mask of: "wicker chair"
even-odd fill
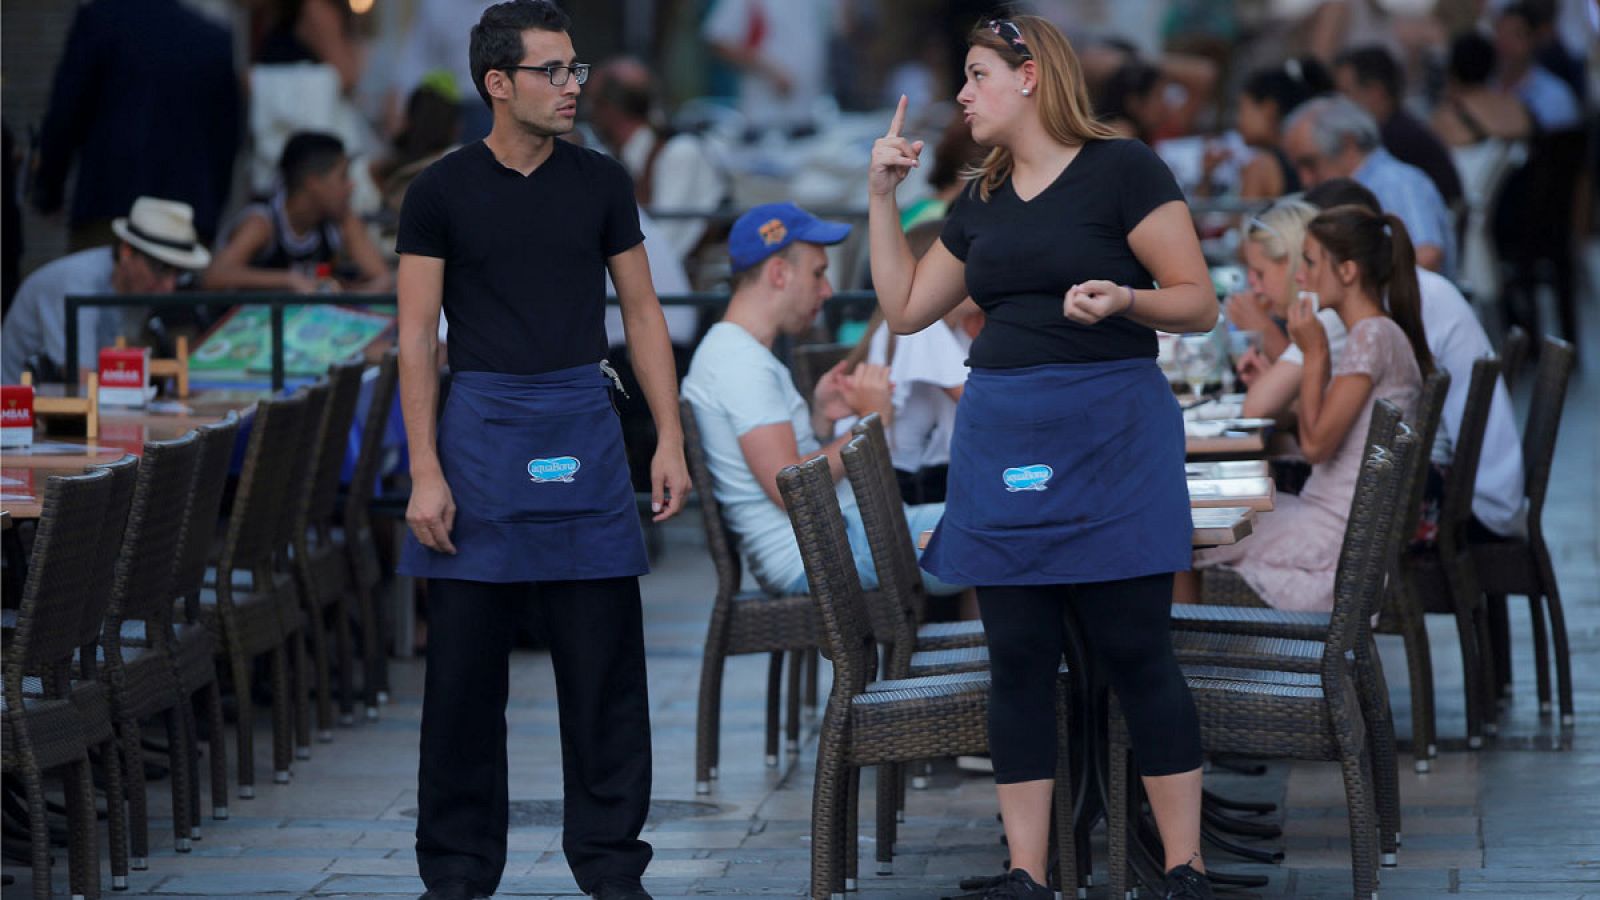
[[[104,555],[98,543],[111,501],[113,473],[96,469],[82,475],[48,477],[27,576],[13,628],[7,628],[3,667],[3,727],[0,731],[0,759],[6,772],[20,775],[29,813],[33,897],[38,900],[51,897],[50,836],[42,774],[61,769],[66,798],[69,832],[69,885],[73,896],[100,897],[100,870],[94,788],[88,749],[97,744],[106,763],[106,795],[114,888],[125,888],[128,868],[125,797],[110,721],[94,722],[83,710],[84,693],[98,694],[104,706],[103,690],[97,681],[75,683],[70,673],[83,613],[95,596],[109,593],[109,569],[99,563]]]
[[[1358,698],[1357,675],[1347,656],[1361,654],[1361,626],[1391,571],[1397,516],[1393,511],[1412,455],[1426,453],[1417,436],[1402,424],[1390,448],[1381,443],[1371,449],[1358,482],[1340,560],[1333,613],[1329,616],[1317,675],[1215,667],[1186,667],[1186,676],[1198,710],[1206,750],[1252,757],[1336,761],[1342,766],[1349,812],[1354,897],[1376,897],[1380,831],[1376,803],[1368,719]],[[1111,784],[1108,815],[1111,897],[1124,897],[1127,886],[1129,820],[1138,796],[1129,773],[1131,750],[1125,723],[1114,702],[1110,718]]]
[[[1269,608],[1177,606],[1173,608],[1174,645],[1181,663],[1191,667],[1206,666],[1233,669],[1271,670],[1313,677],[1320,673],[1331,616],[1327,613],[1287,612]],[[1368,598],[1358,622],[1353,672],[1373,759],[1377,807],[1381,821],[1381,848],[1385,865],[1396,865],[1401,827],[1398,764],[1387,684],[1369,623],[1386,598],[1382,587]],[[1416,432],[1402,424],[1399,409],[1387,401],[1379,401],[1374,408],[1363,452],[1370,455],[1376,447],[1389,445],[1397,431]],[[1413,531],[1403,526],[1410,511],[1405,503],[1389,507],[1396,520],[1391,526],[1387,562],[1391,570]],[[1417,454],[1407,459],[1410,466],[1426,465],[1426,456],[1418,461]],[[1401,471],[1402,482],[1416,473]]]
[[[190,747],[193,737],[180,710],[190,701],[182,689],[170,647],[173,563],[190,503],[188,495],[201,448],[199,434],[192,432],[178,440],[147,443],[144,447],[104,620],[100,677],[108,693],[121,744],[124,779],[129,789],[130,847],[136,869],[149,857],[149,826],[146,799],[146,777],[140,720],[158,715],[163,716],[168,741],[175,846],[179,853],[189,852],[194,826],[189,819],[194,807],[188,793],[195,783],[188,767],[195,756]],[[140,623],[145,641],[124,645],[122,639],[125,624]]]
[[[166,620],[171,631],[168,642],[182,691],[190,699],[204,692],[208,726],[207,737],[211,784],[212,818],[225,821],[229,816],[226,753],[226,737],[220,680],[215,662],[221,648],[212,631],[205,626],[200,598],[209,555],[218,530],[218,521],[240,425],[238,414],[230,412],[222,421],[199,428],[201,449],[188,492],[191,508],[186,512],[178,543],[170,596],[180,600]],[[190,743],[191,759],[188,769],[195,780],[190,789],[192,837],[198,837],[200,798],[198,746],[199,727],[192,703],[181,706],[189,733],[196,738]],[[125,624],[122,637],[124,644],[148,640],[142,629],[158,622],[154,618]]]
[[[857,842],[855,837],[859,772],[864,767],[987,751],[989,678],[979,673],[872,682],[878,652],[866,610],[866,601],[852,558],[827,459],[820,457],[780,471],[777,482],[795,532],[820,617],[825,653],[834,663],[834,677],[821,728],[813,798],[810,897],[821,900],[853,888]],[[1064,670],[1057,692],[1058,776],[1055,780],[1055,813],[1060,823],[1071,823],[1073,810],[1067,731],[1069,691]],[[1078,872],[1073,829],[1065,824],[1056,830],[1060,884],[1077,886]]]
[[[1512,389],[1521,373],[1521,368],[1526,359],[1530,341],[1528,332],[1518,325],[1512,325],[1507,331],[1502,346],[1500,354],[1504,361],[1504,375],[1508,391]]]
[[[1528,417],[1524,427],[1523,452],[1527,506],[1527,537],[1472,543],[1471,550],[1483,591],[1488,595],[1488,616],[1499,684],[1509,686],[1510,646],[1504,599],[1509,594],[1528,595],[1532,620],[1540,714],[1551,712],[1550,663],[1546,642],[1545,613],[1547,607],[1553,639],[1562,726],[1574,725],[1572,682],[1569,646],[1559,588],[1544,535],[1542,519],[1565,396],[1575,360],[1573,346],[1566,342],[1548,337],[1543,341]]]
[[[325,377],[297,391],[304,396],[306,405],[297,440],[286,466],[286,495],[278,506],[272,544],[274,559],[272,574],[280,629],[288,651],[294,732],[294,756],[302,760],[311,759],[312,709],[308,698],[314,691],[317,699],[317,737],[321,742],[331,742],[331,681],[317,679],[310,641],[314,638],[320,642],[321,632],[313,636],[299,579],[295,574],[296,536],[301,510],[314,486],[314,475],[320,449],[315,442],[332,390],[331,382]],[[236,589],[258,584],[250,573],[236,572],[234,576]]]
[[[1483,733],[1493,733],[1494,707],[1488,658],[1486,611],[1467,541],[1472,502],[1485,429],[1500,371],[1498,362],[1490,356],[1475,362],[1440,510],[1437,539],[1432,547],[1402,553],[1398,590],[1389,592],[1376,628],[1379,633],[1400,634],[1405,642],[1410,679],[1414,753],[1418,772],[1429,771],[1429,759],[1437,755],[1435,701],[1430,649],[1424,615],[1447,614],[1455,616],[1465,680],[1469,747],[1481,747]]]
[[[387,657],[376,591],[383,578],[369,507],[383,454],[383,442],[397,385],[397,353],[392,350],[386,352],[378,366],[369,397],[368,411],[362,427],[361,442],[350,484],[339,511],[339,524],[334,531],[334,539],[345,551],[349,582],[356,601],[361,631],[364,666],[363,690],[366,719],[374,720],[378,717],[380,692],[387,689]]]
[[[338,695],[340,725],[353,725],[353,676],[355,665],[348,604],[350,582],[346,551],[335,538],[332,527],[341,472],[360,393],[364,363],[331,366],[327,374],[328,392],[324,408],[314,427],[306,429],[315,455],[309,460],[303,489],[297,494],[292,521],[291,562],[307,623],[305,632],[311,650],[315,676],[317,725],[320,741],[332,740],[333,698],[328,641],[330,609],[339,676]]]
[[[254,705],[251,693],[251,668],[257,657],[268,657],[271,667],[274,782],[288,783],[295,738],[295,696],[291,692],[291,635],[284,626],[281,608],[294,602],[292,579],[273,571],[273,558],[286,531],[279,521],[291,498],[285,489],[295,457],[300,456],[309,395],[303,392],[291,397],[260,401],[255,410],[251,432],[212,586],[199,589],[199,615],[229,666],[238,703],[236,739],[238,796],[247,800],[255,796],[254,749]]]
[[[717,574],[718,585],[704,649],[697,716],[696,793],[710,793],[710,781],[716,778],[720,755],[720,723],[722,680],[727,656],[758,653],[770,653],[767,704],[766,761],[770,767],[778,763],[778,711],[782,664],[785,653],[813,654],[817,645],[815,610],[809,595],[775,595],[762,591],[741,591],[742,571],[734,536],[723,519],[694,413],[686,400],[680,404],[686,458],[692,480],[698,487],[705,536]],[[798,741],[798,668],[791,657],[789,736],[792,743]]]

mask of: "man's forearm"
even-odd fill
[[[673,352],[665,321],[658,304],[651,304],[643,311],[630,316],[625,313],[625,328],[630,357],[656,427],[658,443],[682,444],[682,427],[679,417],[677,380]]]
[[[403,419],[406,432],[412,477],[439,474],[441,470],[437,454],[436,433],[436,416],[438,391],[437,336],[424,334],[401,343],[398,361],[398,369]]]

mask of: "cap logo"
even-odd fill
[[[777,245],[783,242],[787,236],[787,230],[780,219],[774,218],[764,223],[759,229],[759,233],[764,244],[769,247]]]

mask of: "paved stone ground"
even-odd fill
[[[1526,605],[1513,601],[1517,694],[1502,720],[1500,736],[1481,752],[1464,751],[1460,666],[1451,622],[1431,621],[1443,747],[1430,775],[1415,775],[1403,756],[1404,841],[1399,868],[1383,871],[1384,896],[1418,898],[1446,895],[1600,897],[1600,605],[1600,332],[1591,304],[1586,359],[1569,395],[1546,522],[1567,610],[1574,662],[1578,726],[1563,736],[1534,702]],[[810,788],[815,752],[813,725],[800,751],[772,770],[762,764],[764,659],[732,660],[726,683],[722,776],[710,799],[694,796],[692,765],[697,677],[713,581],[693,519],[665,530],[663,560],[645,583],[658,801],[713,802],[699,817],[652,820],[646,836],[657,849],[646,883],[658,898],[727,895],[802,896],[808,883]],[[297,764],[291,785],[261,784],[256,800],[231,800],[232,820],[209,822],[193,853],[180,857],[170,850],[164,782],[151,790],[154,853],[148,871],[133,873],[130,894],[157,896],[414,896],[421,892],[412,852],[422,665],[406,660],[393,665],[394,696],[379,722],[337,731],[335,744],[316,746],[314,759]],[[999,872],[1003,858],[991,784],[945,766],[927,791],[911,792],[893,876],[873,876],[869,824],[864,837],[860,900],[910,900],[951,894],[961,876]],[[1264,844],[1287,852],[1282,866],[1240,865],[1219,852],[1209,857],[1214,868],[1266,874],[1271,884],[1252,896],[1349,897],[1349,860],[1343,792],[1336,765],[1275,765],[1259,779],[1214,772],[1207,784],[1233,797],[1277,801],[1284,837]],[[549,802],[561,796],[553,680],[544,656],[526,652],[514,664],[510,716],[512,798]],[[531,824],[513,829],[502,896],[564,897],[576,895],[554,826]],[[1382,646],[1400,735],[1410,735],[1406,670],[1398,639],[1384,638]],[[8,864],[4,870],[20,880],[6,895],[26,896],[28,871]],[[862,822],[871,823],[871,781],[863,792]],[[258,759],[271,758],[263,719]],[[1094,843],[1101,874],[1105,863],[1102,836]],[[57,889],[64,892],[64,856],[57,863]]]

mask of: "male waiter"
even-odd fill
[[[647,563],[604,357],[604,279],[609,270],[620,298],[630,351],[660,437],[651,470],[656,521],[675,515],[688,491],[671,347],[650,276],[630,178],[617,162],[557,138],[571,130],[587,66],[577,62],[564,13],[548,0],[512,0],[488,8],[470,36],[470,63],[476,87],[495,117],[490,136],[449,154],[421,173],[407,191],[398,232],[400,388],[414,480],[400,571],[429,579],[429,634],[421,743],[417,857],[428,900],[485,897],[497,890],[507,855],[506,707],[509,651],[517,620],[530,602],[543,604],[557,684],[565,792],[563,848],[580,889],[602,900],[649,900],[639,881],[653,850],[637,838],[646,819],[651,789],[651,749],[639,588]],[[441,306],[448,322],[452,389],[438,419],[435,355]]]

